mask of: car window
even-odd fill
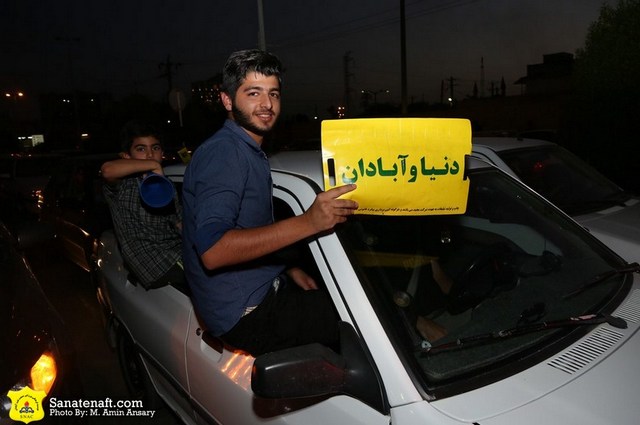
[[[307,243],[303,240],[281,250],[275,254],[280,261],[289,266],[294,266],[302,268],[308,274],[313,278],[320,287],[327,286],[323,280],[317,264],[314,259],[309,247]],[[276,222],[287,218],[293,217],[294,213],[290,206],[283,200],[274,196],[273,200],[274,218]]]
[[[613,278],[575,297],[563,298],[596,275],[617,265],[620,261],[600,245],[584,235],[581,228],[551,207],[543,200],[532,195],[516,182],[495,171],[486,171],[470,173],[471,184],[467,212],[463,215],[437,216],[379,216],[355,215],[339,228],[339,237],[390,338],[422,377],[426,390],[432,390],[493,369],[498,370],[509,358],[522,358],[546,345],[549,341],[567,333],[564,329],[533,333],[464,349],[428,354],[428,347],[512,328],[531,321],[550,320],[601,311],[623,285],[625,277]]]
[[[319,271],[317,263],[314,260],[308,245],[303,240],[280,251],[275,254],[279,261],[291,266],[296,266],[300,267],[312,277],[321,286],[325,285]],[[274,211],[274,220],[279,221],[294,216],[294,213],[290,206],[282,199],[275,197],[272,199]],[[179,182],[174,181],[174,185],[176,189],[180,204],[182,201],[182,190],[183,182]]]
[[[521,149],[499,152],[500,156],[522,181],[571,215],[583,214],[600,210],[625,201],[630,198],[618,186],[573,154],[559,146],[547,146],[527,149]]]

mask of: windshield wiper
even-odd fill
[[[640,273],[640,265],[636,262],[628,264],[624,267],[616,269],[612,269],[598,275],[575,290],[568,293],[563,296],[565,300],[573,297],[592,287],[605,281],[611,278],[622,274],[631,273]]]
[[[552,321],[545,321],[484,334],[463,338],[450,342],[432,346],[423,346],[419,349],[423,354],[430,355],[434,355],[443,352],[471,347],[499,340],[536,332],[565,327],[574,327],[597,324],[606,323],[616,328],[623,329],[627,329],[627,323],[624,319],[610,315],[600,314],[592,314],[588,315],[573,317]]]

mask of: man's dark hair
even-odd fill
[[[248,73],[255,72],[267,76],[276,76],[280,85],[282,84],[281,78],[282,70],[282,65],[279,59],[273,54],[256,49],[236,51],[230,55],[223,69],[223,78],[221,91],[227,94],[234,99],[237,91]]]
[[[133,120],[126,123],[121,130],[121,148],[123,152],[129,152],[135,138],[142,137],[147,137],[151,136],[156,138],[162,146],[163,142],[160,132],[153,124],[137,120]]]

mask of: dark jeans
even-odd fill
[[[222,340],[234,347],[246,351],[255,356],[265,353],[291,347],[317,342],[337,350],[339,345],[338,317],[330,298],[324,289],[302,291],[295,283],[287,283],[279,287],[277,291],[272,288],[261,304],[250,313],[242,317],[240,321],[228,332],[221,336]]]

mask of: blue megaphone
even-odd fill
[[[162,175],[154,173],[149,173],[141,182],[139,188],[141,198],[144,204],[152,208],[162,208],[168,205],[174,198],[175,190],[171,181],[166,177]]]

